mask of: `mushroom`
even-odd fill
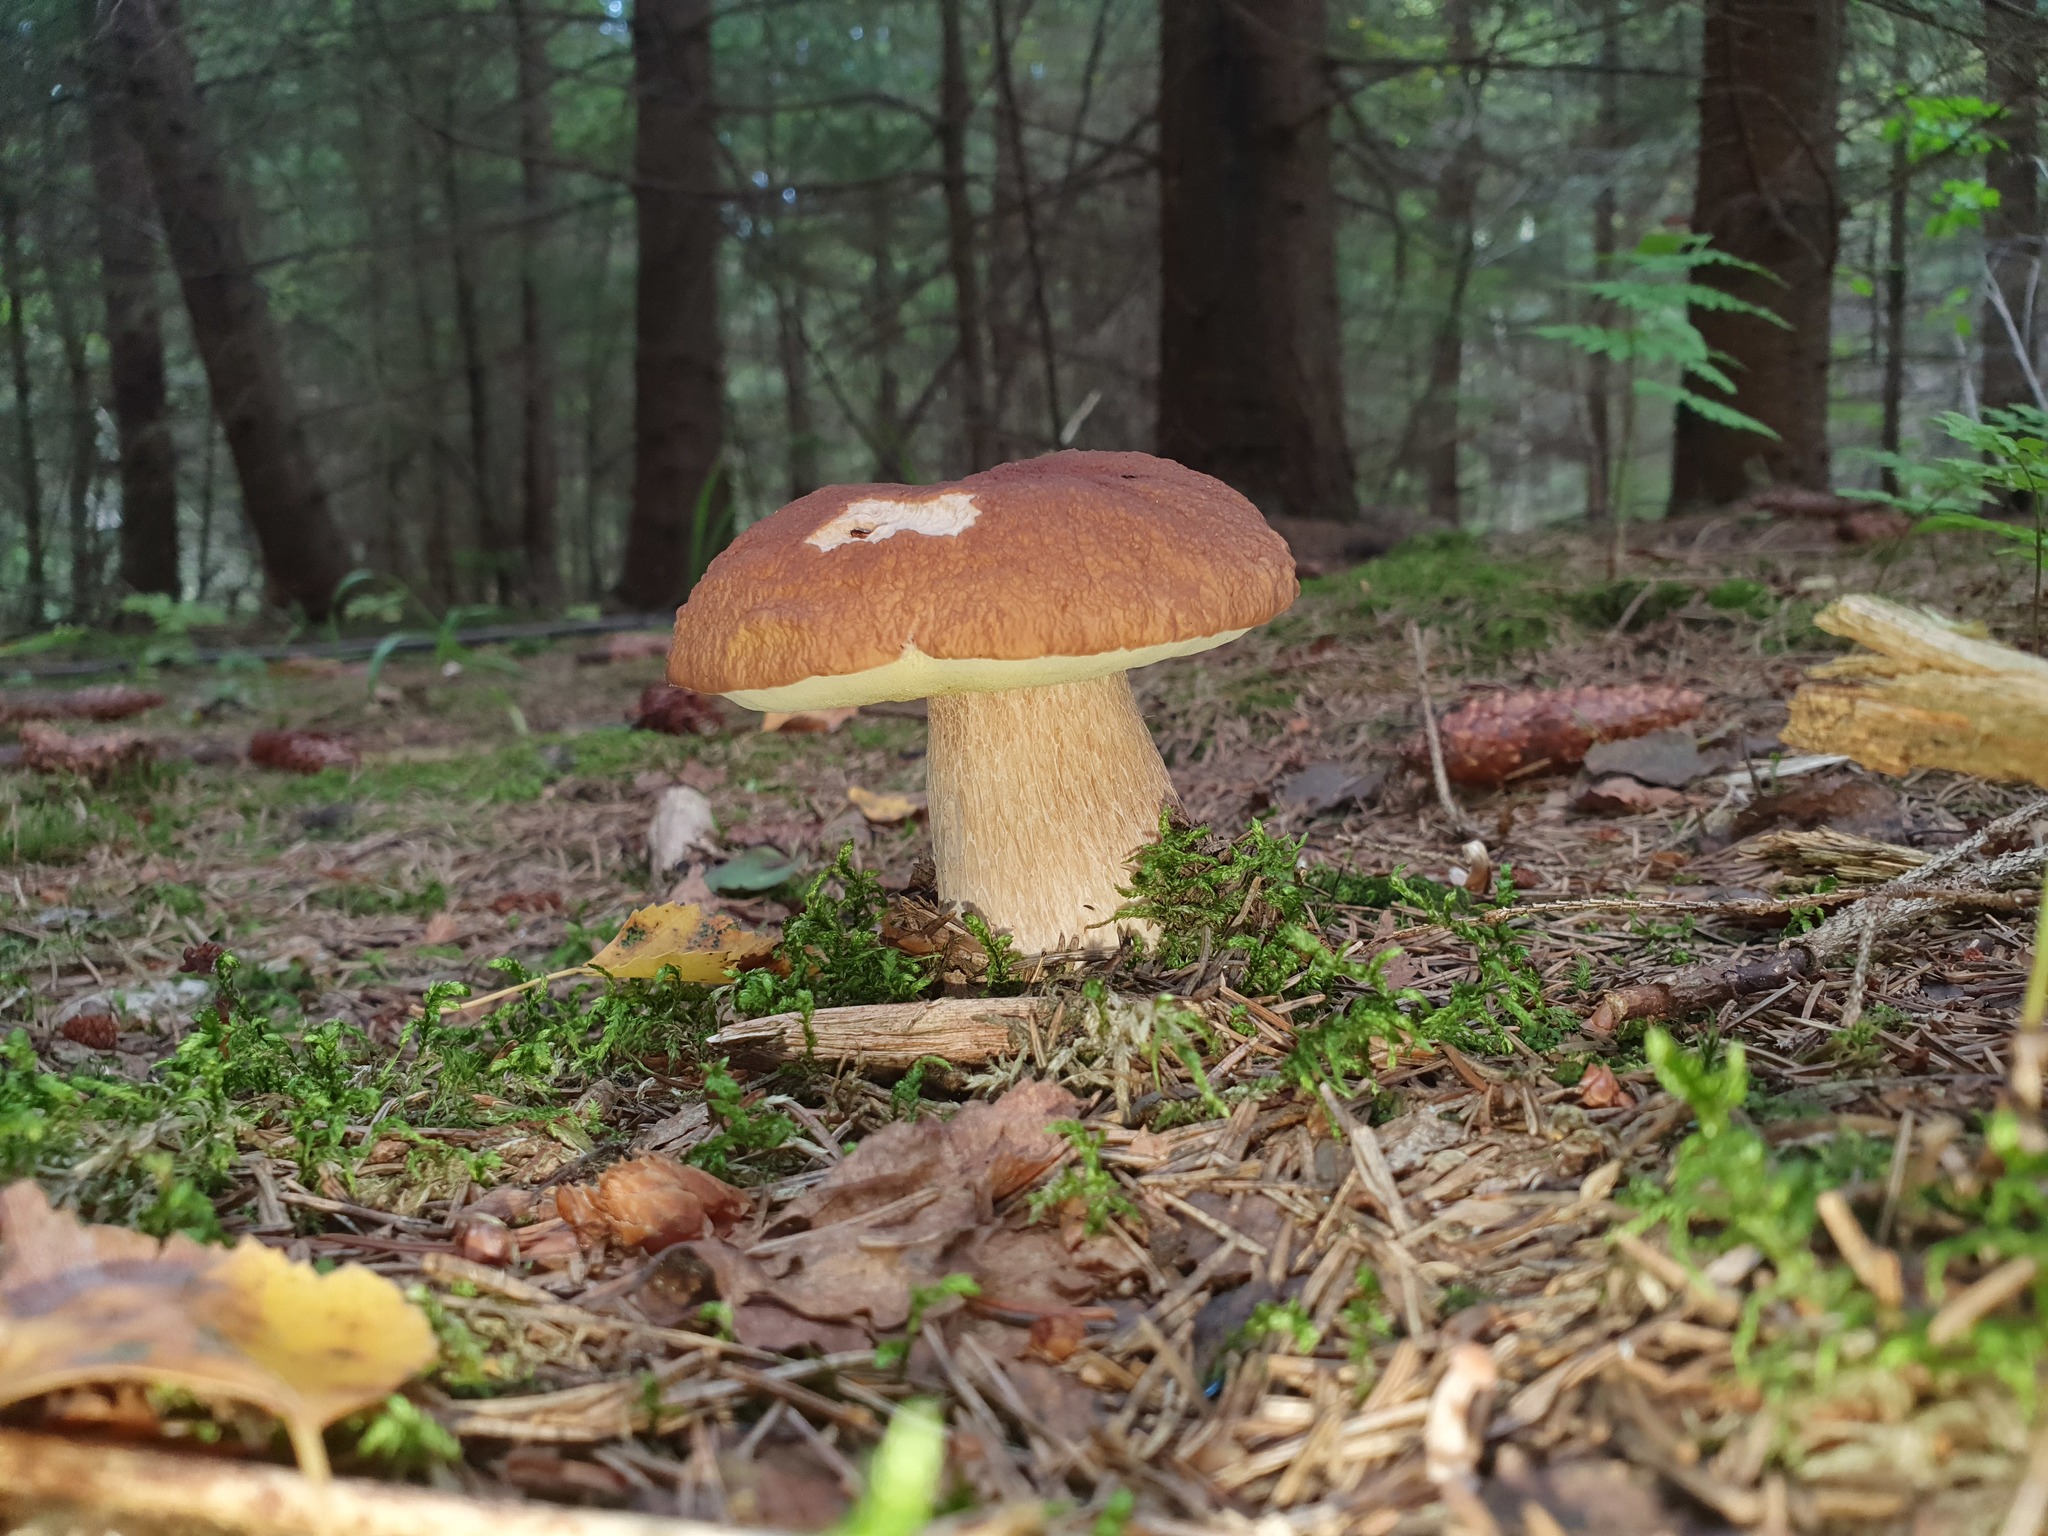
[[[715,559],[680,610],[667,666],[670,682],[770,712],[929,699],[928,813],[939,894],[1010,934],[1021,953],[1111,949],[1131,922],[1116,923],[1135,850],[1157,836],[1162,809],[1178,804],[1167,771],[1135,706],[1127,671],[1226,644],[1287,608],[1298,592],[1291,552],[1252,504],[1217,480],[1148,454],[1070,451],[1000,466],[946,485],[844,485],[817,490],[746,529]]]

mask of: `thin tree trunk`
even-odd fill
[[[140,142],[209,385],[240,478],[244,511],[256,538],[274,600],[300,605],[309,617],[324,618],[350,565],[349,550],[334,519],[286,379],[280,342],[248,252],[221,156],[205,123],[177,0],[101,0],[96,23],[119,79],[131,130]]]
[[[983,297],[976,252],[975,217],[969,193],[965,146],[972,108],[961,23],[961,0],[939,0],[942,38],[940,138],[943,186],[947,224],[948,264],[953,287],[956,352],[954,364],[968,472],[978,471],[995,463],[999,452],[989,409],[983,339]]]
[[[1712,422],[1681,406],[1673,429],[1672,510],[1731,503],[1767,482],[1826,489],[1831,481],[1827,428],[1832,292],[1841,207],[1837,184],[1838,80],[1844,26],[1843,0],[1707,0],[1704,27],[1698,168],[1692,229],[1712,237],[1714,248],[1760,266],[1762,273],[1724,267],[1701,267],[1694,279],[1776,312],[1784,326],[1747,314],[1695,307],[1689,316],[1710,348],[1725,356],[1737,390],[1726,402],[1775,431],[1775,439]]]
[[[553,608],[561,602],[557,525],[559,482],[555,436],[555,362],[553,336],[543,296],[543,277],[546,272],[551,193],[546,161],[554,149],[549,93],[553,77],[544,36],[536,25],[528,0],[506,0],[515,33],[522,202],[520,254],[522,431],[522,539],[525,601],[535,608]]]
[[[1612,278],[1617,240],[1617,158],[1622,146],[1619,102],[1620,18],[1617,0],[1600,0],[1601,31],[1599,96],[1595,127],[1595,148],[1601,158],[1601,182],[1593,201],[1592,248],[1594,278],[1601,280]],[[1586,490],[1586,516],[1594,523],[1622,515],[1612,498],[1613,454],[1611,408],[1612,370],[1608,357],[1597,352],[1589,359],[1586,394],[1589,441]],[[1612,303],[1597,301],[1589,307],[1588,321],[1604,328],[1615,323]]]
[[[1460,528],[1464,520],[1459,474],[1462,442],[1459,401],[1462,377],[1464,307],[1475,257],[1475,224],[1481,165],[1481,145],[1478,126],[1479,89],[1469,63],[1462,66],[1463,81],[1458,90],[1457,141],[1439,179],[1433,217],[1439,254],[1447,273],[1440,316],[1432,342],[1424,397],[1416,417],[1416,442],[1430,518]],[[1444,10],[1452,58],[1470,61],[1476,49],[1472,0],[1447,0]]]
[[[608,459],[602,451],[602,425],[609,417],[606,385],[611,375],[613,329],[607,322],[606,308],[615,228],[613,211],[608,204],[600,222],[598,247],[593,267],[597,277],[590,285],[590,305],[584,361],[584,412],[582,452],[583,484],[582,526],[584,563],[582,588],[587,599],[600,600],[605,590],[601,544],[601,488]]]
[[[816,489],[820,483],[817,430],[813,418],[810,394],[808,342],[805,334],[799,287],[795,292],[778,291],[776,296],[778,361],[783,381],[787,443],[787,499],[793,501]]]
[[[878,483],[901,483],[908,478],[904,452],[905,431],[896,360],[902,343],[902,296],[895,265],[893,209],[894,188],[879,184],[867,194],[871,276],[867,297],[869,345],[876,364],[876,389],[872,414],[873,474]]]
[[[1986,181],[1998,201],[1982,215],[1986,260],[2003,306],[1987,293],[1981,318],[1982,368],[1979,395],[1982,409],[2037,403],[2027,377],[2034,346],[2033,294],[2037,286],[2041,259],[2039,177],[2040,70],[2044,28],[2034,0],[1984,0],[1987,93],[2001,113],[1989,129],[2003,144],[1986,155]],[[2006,317],[2020,337],[2017,348]]]
[[[1884,347],[1882,364],[1880,448],[1894,455],[1900,451],[1905,375],[1908,283],[1906,227],[1911,171],[1907,134],[1901,132],[1892,141],[1888,173],[1883,310]],[[1896,84],[1905,82],[1907,62],[1902,18],[1892,17],[1894,35],[1893,77]],[[1881,482],[1885,492],[1895,495],[1901,490],[1897,469],[1889,462],[1881,468]]]
[[[1178,0],[1162,8],[1159,116],[1161,283],[1158,452],[1227,481],[1269,513],[1350,520],[1357,515],[1354,467],[1345,435],[1329,122],[1331,91],[1324,64],[1327,16],[1324,0],[1273,0],[1254,15],[1236,0]]]
[[[44,512],[36,436],[33,383],[27,345],[19,202],[11,192],[0,191],[0,286],[4,286],[8,313],[8,340],[16,418],[18,477],[26,568],[23,601],[26,620],[32,628],[43,624],[46,593]]]
[[[1003,0],[991,0],[991,19],[995,48],[996,79],[1001,103],[1002,143],[1010,162],[1023,233],[1033,315],[1037,327],[1049,425],[1047,444],[1057,448],[1064,419],[1058,376],[1056,340],[1030,166],[1025,145],[1021,112],[1017,97]]]
[[[195,590],[196,600],[206,600],[212,579],[212,545],[216,499],[217,426],[210,418],[202,422],[205,437],[201,470]]]
[[[478,291],[477,258],[463,200],[461,178],[452,141],[444,134],[438,144],[447,229],[449,270],[468,415],[469,480],[475,525],[479,597],[502,603],[509,597],[509,567],[515,561],[498,514],[497,466],[491,410],[489,366],[484,343]],[[451,124],[454,110],[452,88],[446,102]]]
[[[176,596],[181,591],[176,454],[170,425],[153,202],[147,165],[122,116],[110,71],[100,68],[95,50],[86,93],[92,174],[113,413],[117,435],[121,500],[119,582],[130,591]],[[84,0],[88,20],[93,0]]]
[[[723,359],[718,325],[719,163],[712,89],[711,0],[636,0],[632,21],[636,129],[634,191],[638,219],[633,492],[618,596],[629,607],[653,610],[681,601],[717,540],[726,498],[721,469],[724,397]]]
[[[92,492],[99,475],[97,403],[84,325],[60,274],[53,274],[47,286],[65,363],[68,416],[68,457],[66,482],[66,526],[69,549],[69,618],[72,623],[89,624],[95,616],[98,596],[99,555],[90,510]]]
[[[402,182],[406,189],[405,211],[419,368],[424,383],[420,392],[419,454],[424,486],[423,561],[434,600],[445,609],[460,601],[447,475],[447,448],[443,437],[447,413],[434,297],[428,285],[430,247],[421,184],[422,171],[416,136],[409,132],[404,135],[401,157]]]

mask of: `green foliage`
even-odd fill
[[[1537,335],[1562,342],[1585,355],[1609,358],[1630,369],[1634,393],[1673,402],[1721,426],[1774,438],[1779,434],[1761,422],[1700,391],[1704,387],[1727,397],[1737,390],[1726,368],[1731,359],[1710,349],[1689,315],[1696,309],[1745,315],[1784,327],[1785,322],[1773,311],[1694,278],[1701,268],[1714,268],[1770,277],[1767,269],[1712,247],[1710,236],[1659,229],[1645,236],[1633,250],[1615,254],[1621,275],[1573,284],[1580,293],[1617,313],[1617,324],[1557,324],[1535,327]]]
[[[905,1363],[928,1311],[943,1300],[956,1297],[972,1298],[981,1294],[979,1285],[969,1274],[951,1272],[932,1285],[912,1287],[905,1331],[901,1337],[882,1340],[875,1346],[874,1357],[877,1366],[886,1370],[897,1370]]]
[[[1778,610],[1779,604],[1775,593],[1763,583],[1745,578],[1730,578],[1709,589],[1705,594],[1707,604],[1719,611],[1743,614],[1759,621],[1772,617]]]
[[[1321,1337],[1321,1331],[1299,1299],[1290,1298],[1278,1301],[1268,1300],[1257,1303],[1243,1329],[1244,1340],[1253,1344],[1276,1342],[1300,1355],[1307,1355],[1313,1352]]]
[[[1454,531],[1437,531],[1412,537],[1387,554],[1352,571],[1361,588],[1360,605],[1367,612],[1444,625],[1465,639],[1475,656],[1486,660],[1539,649],[1553,637],[1553,600],[1537,585],[1545,571],[1528,560],[1500,560],[1470,534]]]
[[[356,1440],[357,1455],[398,1475],[422,1471],[434,1466],[459,1462],[462,1454],[461,1442],[437,1420],[404,1395],[393,1394],[365,1426]]]
[[[945,1429],[937,1407],[928,1400],[912,1399],[897,1410],[873,1458],[860,1500],[834,1531],[834,1536],[916,1536],[932,1518],[945,1466]]]
[[[1091,1536],[1124,1536],[1131,1516],[1135,1509],[1135,1496],[1129,1488],[1118,1487],[1109,1495],[1091,1525]]]
[[[725,1059],[706,1065],[704,1090],[707,1106],[721,1129],[691,1150],[688,1161],[719,1177],[730,1178],[734,1157],[775,1150],[786,1144],[798,1129],[792,1118],[777,1111],[754,1109],[747,1101],[746,1089],[728,1072]]]
[[[1566,607],[1580,623],[1592,628],[1607,630],[1628,617],[1631,629],[1656,622],[1689,603],[1697,591],[1691,584],[1672,580],[1647,581],[1632,578],[1619,580],[1571,594],[1566,600]]]
[[[833,865],[814,879],[804,894],[802,910],[786,923],[776,954],[788,967],[788,976],[766,968],[747,972],[733,991],[734,1006],[743,1017],[759,1017],[782,1012],[809,1012],[816,1007],[906,1001],[924,994],[937,970],[931,957],[912,957],[882,942],[877,927],[888,900],[875,873],[856,867],[852,843],[844,845]]]
[[[1040,1220],[1066,1202],[1077,1199],[1084,1206],[1086,1229],[1091,1234],[1099,1234],[1116,1218],[1135,1219],[1139,1214],[1137,1206],[1127,1197],[1113,1175],[1101,1166],[1102,1135],[1070,1119],[1052,1123],[1052,1129],[1066,1138],[1076,1155],[1051,1184],[1029,1195],[1028,1206],[1032,1220]]]
[[[1368,1265],[1360,1265],[1354,1276],[1352,1294],[1338,1313],[1337,1321],[1348,1341],[1348,1354],[1355,1364],[1365,1360],[1374,1346],[1393,1338],[1395,1328],[1378,1275]]]
[[[1978,420],[1958,412],[1944,412],[1935,419],[1949,437],[1970,452],[1923,463],[1901,455],[1872,455],[1898,475],[1902,489],[1897,495],[1867,491],[1851,493],[1897,506],[1916,515],[1915,533],[1967,531],[1991,536],[2000,554],[2028,560],[2033,569],[2033,627],[2038,641],[2042,628],[2044,569],[2048,560],[2048,414],[2029,404],[1984,411]],[[2029,514],[2026,522],[1983,516],[1983,508],[2021,507]]]
[[[1885,121],[1881,135],[1886,144],[1904,143],[1908,165],[1915,168],[1943,158],[1974,158],[2005,145],[2003,140],[1984,130],[2002,114],[1999,106],[1972,95],[1923,96],[1900,91],[1897,112]],[[2000,196],[1980,175],[1944,179],[1924,231],[1929,238],[1944,239],[1967,229],[1981,229],[1983,212],[1999,206]]]

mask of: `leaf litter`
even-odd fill
[[[1156,952],[991,981],[969,970],[960,914],[831,885],[785,904],[784,947],[733,987],[625,977],[567,999],[535,987],[467,1024],[436,1008],[373,1047],[314,1033],[304,1046],[201,1020],[180,1084],[220,1056],[249,1074],[216,1103],[232,1154],[193,1188],[228,1234],[372,1266],[419,1290],[441,1349],[417,1399],[464,1440],[468,1475],[559,1499],[630,1500],[716,1519],[829,1521],[902,1404],[936,1396],[948,1424],[946,1498],[1069,1501],[1068,1529],[1131,1507],[1133,1528],[1209,1528],[1274,1512],[1293,1529],[1443,1529],[1470,1486],[1502,1530],[1577,1528],[1610,1503],[1638,1530],[1757,1524],[1995,1526],[2025,1469],[2038,1311],[2018,1266],[2036,1258],[2038,1154],[2024,1109],[1995,1113],[2031,941],[2028,891],[1979,880],[2026,850],[1981,844],[1911,899],[1924,915],[1857,963],[1858,900],[2029,803],[2020,793],[1958,775],[1923,775],[1894,790],[1884,836],[1838,830],[1858,795],[1755,830],[1798,847],[1727,838],[1730,822],[1772,793],[1772,764],[1755,755],[1663,810],[1583,820],[1547,770],[1473,799],[1494,887],[1439,884],[1464,835],[1432,824],[1427,786],[1393,777],[1379,800],[1325,807],[1304,850],[1283,818],[1245,837],[1175,832],[1140,892],[1166,928]],[[921,1062],[894,1079],[802,1059],[769,1069],[705,1058],[694,1044],[735,1014],[890,1004],[976,983],[1042,999],[1005,1059],[972,1075]],[[1225,829],[1286,772],[1359,756],[1339,701],[1313,689],[1246,728],[1153,682],[1152,711],[1191,806]],[[664,1167],[693,1166],[745,1198],[721,1233],[708,1209],[632,1243],[609,1223],[588,1242],[560,1211],[659,1144]],[[1788,933],[1832,960],[1703,1005],[1667,1050],[1627,1016],[1604,1038],[1584,1026],[1602,995],[1693,971],[1765,970]],[[133,1139],[101,1166],[38,1165],[62,1197],[161,1225],[199,1215]],[[1714,653],[1715,677],[1673,676],[1707,698],[1699,744],[1755,738],[1790,679],[1769,654]],[[1037,1178],[1007,1193],[941,1131],[1024,1093]],[[851,773],[753,813],[757,824],[824,826]],[[122,1123],[195,1142],[197,1093],[155,1098]],[[1624,657],[1555,663],[1574,677],[1643,665],[1643,649],[1691,621],[1674,615],[1632,632]],[[1390,673],[1373,709],[1379,743],[1414,723],[1409,682]],[[565,926],[587,878],[520,873],[499,888],[563,890],[566,911],[503,916]],[[897,885],[917,846],[873,825],[862,847]],[[494,1263],[463,1256],[458,1230],[510,1234]],[[1852,924],[1847,950],[1812,943],[1833,912]],[[885,1156],[895,1138],[931,1165],[922,1182]],[[660,1174],[661,1210],[688,1213],[682,1183]],[[637,837],[646,804],[619,799],[614,821]],[[830,1305],[820,1265],[850,1277]]]

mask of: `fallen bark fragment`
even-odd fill
[[[858,1058],[871,1070],[906,1070],[922,1058],[935,1056],[955,1065],[981,1064],[1028,1046],[1032,1024],[1048,1017],[1047,999],[1021,998],[943,998],[930,1001],[817,1009],[809,1015],[786,1013],[732,1023],[709,1038],[706,1048],[780,1060],[813,1055],[822,1062]]]
[[[1740,997],[1771,991],[1805,975],[1811,962],[1803,951],[1793,950],[1731,964],[1723,962],[1690,967],[1662,981],[1628,986],[1608,992],[1585,1022],[1588,1029],[1599,1034],[1608,1034],[1624,1021],[1666,1018]]]
[[[164,704],[165,694],[124,684],[94,686],[63,693],[25,693],[0,696],[0,724],[12,724],[24,721],[62,718],[106,722],[126,719]]]
[[[32,771],[51,774],[70,773],[99,784],[122,770],[142,766],[154,757],[154,748],[146,738],[126,731],[93,737],[74,737],[54,727],[33,721],[23,724],[20,734],[20,762]]]
[[[477,1499],[396,1484],[344,1478],[321,1483],[284,1469],[69,1441],[55,1436],[0,1430],[0,1513],[56,1507],[145,1524],[188,1523],[237,1536],[408,1536],[430,1531],[436,1536],[732,1536],[733,1528],[688,1519]]]
[[[1576,767],[1596,743],[1631,738],[1693,719],[1702,710],[1704,699],[1693,690],[1654,684],[1509,691],[1472,700],[1445,715],[1439,725],[1448,777],[1459,784],[1490,786],[1544,767],[1560,770]]]
[[[1783,741],[1806,751],[1841,752],[1875,771],[1900,775],[1918,767],[1934,767],[2048,785],[2048,661],[1971,634],[1945,620],[1861,593],[1838,600],[1815,617],[1816,626],[1867,646],[1868,650],[1813,668],[1793,699]]]
[[[315,774],[330,768],[354,768],[360,765],[360,755],[354,743],[347,738],[323,732],[296,729],[259,731],[252,736],[248,752],[249,760],[256,765],[303,774]]]

